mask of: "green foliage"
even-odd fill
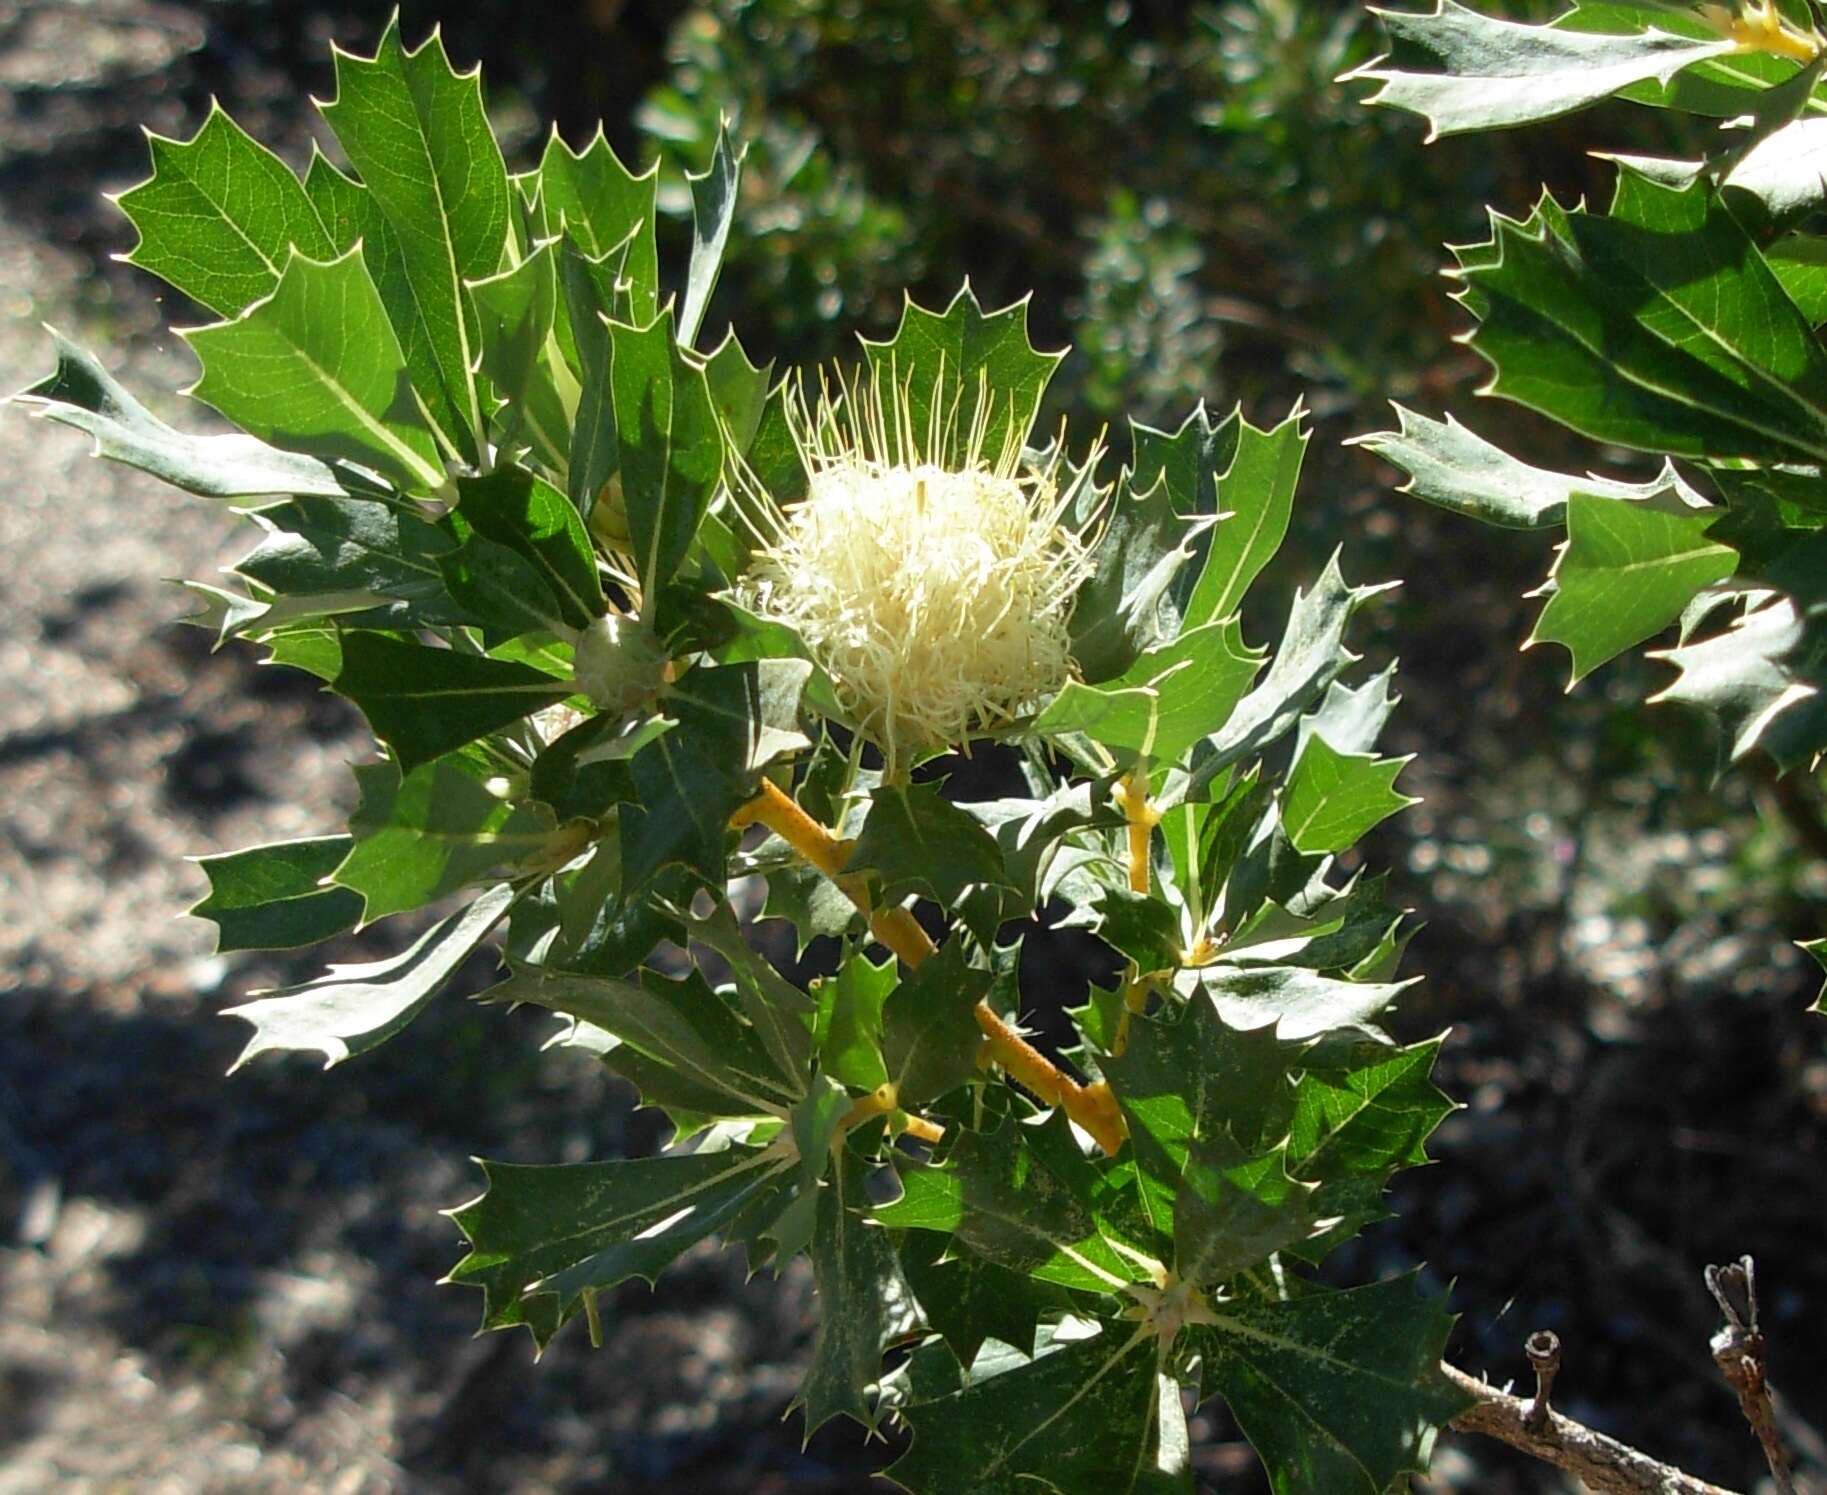
[[[1580,3],[1549,27],[1476,16],[1445,0],[1432,15],[1387,15],[1392,56],[1360,72],[1384,84],[1374,100],[1428,115],[1437,132],[1530,122],[1615,95],[1669,110],[1743,119],[1749,128],[1717,136],[1704,161],[1617,158],[1615,190],[1604,212],[1543,198],[1526,222],[1494,216],[1489,241],[1457,249],[1459,298],[1475,321],[1466,342],[1492,369],[1485,392],[1519,402],[1596,441],[1659,458],[1660,474],[1637,482],[1542,471],[1507,455],[1450,418],[1443,424],[1398,408],[1402,429],[1361,439],[1409,473],[1412,493],[1496,525],[1567,529],[1532,640],[1560,643],[1571,654],[1574,680],[1678,623],[1675,645],[1655,655],[1679,672],[1656,698],[1699,707],[1715,727],[1721,768],[1761,749],[1782,771],[1813,766],[1827,747],[1827,717],[1820,706],[1827,633],[1817,556],[1827,444],[1827,358],[1817,337],[1822,239],[1810,230],[1827,198],[1811,162],[1824,59],[1817,7],[1799,3],[1712,18],[1659,6]]]
[[[1094,450],[1044,458],[1040,415],[1060,355],[1034,349],[1025,303],[987,312],[967,285],[934,311],[909,299],[893,337],[863,344],[861,378],[916,432],[924,462],[956,472],[978,451],[1033,504],[1031,543],[1085,559],[1061,572],[1072,672],[883,776],[833,686],[844,664],[761,611],[766,588],[743,590],[769,507],[791,513],[826,472],[801,444],[834,438],[728,335],[707,355],[698,338],[733,230],[744,156],[722,131],[687,188],[695,229],[680,273],[661,279],[654,176],[630,174],[598,138],[579,155],[554,138],[532,171],[509,177],[472,75],[456,74],[435,37],[409,51],[392,23],[371,59],[338,53],[336,99],[324,109],[355,175],[316,159],[302,184],[216,113],[191,142],[156,142],[153,179],[122,197],[142,236],[134,258],[224,318],[193,333],[204,398],[247,434],[193,439],[156,422],[71,346],[27,401],[94,436],[101,452],[210,496],[242,500],[261,537],[226,588],[200,588],[208,625],[317,675],[366,714],[382,756],[360,767],[349,833],[204,859],[222,948],[291,947],[431,908],[441,914],[399,952],[230,1009],[254,1028],[244,1053],[316,1051],[333,1065],[400,1032],[506,922],[492,1004],[557,1014],[560,1045],[621,1075],[672,1123],[675,1145],[660,1157],[539,1167],[484,1164],[486,1192],[453,1213],[470,1246],[451,1278],[483,1289],[485,1328],[525,1325],[541,1347],[617,1282],[653,1277],[713,1234],[767,1266],[809,1257],[821,1315],[801,1399],[807,1422],[904,1420],[914,1439],[891,1476],[912,1492],[1191,1489],[1182,1386],[1226,1399],[1283,1491],[1377,1490],[1424,1462],[1433,1431],[1460,1406],[1436,1365],[1449,1319],[1403,1280],[1335,1294],[1303,1273],[1366,1222],[1448,1108],[1427,1078],[1437,1044],[1400,1045],[1386,1033],[1402,919],[1374,876],[1342,876],[1331,858],[1407,801],[1374,744],[1394,704],[1387,675],[1349,686],[1348,623],[1378,588],[1348,584],[1336,555],[1295,596],[1274,650],[1252,643],[1240,610],[1287,535],[1307,436],[1300,408],[1269,429],[1196,410],[1172,430],[1133,425],[1131,462],[1106,484]],[[1050,902],[1109,947],[1126,979],[1078,1011],[1070,1064],[1018,1036],[1023,924]],[[1696,519],[1657,507],[1654,532],[1576,531],[1561,581],[1562,609],[1648,564],[1663,582],[1638,624],[1750,541],[1697,541]],[[835,939],[834,975],[802,991],[749,942],[730,885],[753,871],[768,876],[768,910]],[[946,780],[956,754],[992,738],[1014,750],[1025,793],[961,803]],[[1726,383],[1794,356],[1789,342],[1690,354]],[[901,645],[951,621],[910,614]],[[880,471],[840,473],[886,503]]]

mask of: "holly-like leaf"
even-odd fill
[[[377,737],[387,744],[403,773],[571,695],[573,684],[520,663],[434,648],[364,630],[344,635],[342,665],[333,687],[362,709]]]
[[[460,752],[417,767],[403,778],[396,764],[382,763],[355,769],[361,799],[349,822],[356,842],[333,872],[334,883],[362,895],[364,924],[424,905],[492,872],[529,860],[552,843],[556,828],[553,818],[490,787],[493,767],[482,755]]]
[[[402,954],[380,961],[330,967],[325,975],[301,986],[279,990],[224,1011],[252,1023],[255,1032],[230,1070],[238,1069],[260,1053],[271,1051],[317,1051],[324,1055],[326,1068],[378,1045],[408,1025],[462,964],[476,950],[513,901],[514,889],[504,884],[491,889],[426,932]]]
[[[726,123],[720,120],[710,167],[702,175],[686,173],[692,200],[693,240],[684,295],[679,312],[678,340],[681,346],[693,347],[715,286],[736,207],[741,167],[746,148],[737,148],[731,140]]]
[[[44,417],[90,434],[97,456],[138,469],[189,492],[211,498],[239,498],[271,494],[342,496],[346,491],[342,480],[328,464],[302,453],[280,450],[243,433],[197,436],[179,432],[159,420],[113,379],[94,357],[50,328],[58,363],[52,374],[10,398]]]
[[[924,459],[953,470],[964,466],[981,390],[989,405],[982,413],[979,454],[992,464],[1011,441],[1019,445],[1028,440],[1045,388],[1065,352],[1043,354],[1034,349],[1028,336],[1026,299],[985,314],[967,281],[943,312],[931,312],[908,300],[895,336],[883,343],[863,341],[872,380],[880,381],[886,399],[904,389],[910,429],[923,443],[929,430],[940,433],[940,451],[921,451]]]
[[[293,248],[318,261],[332,259],[340,246],[334,246],[300,182],[278,157],[247,135],[213,100],[209,114],[190,141],[179,141],[148,132],[153,176],[113,199],[138,230],[139,240],[124,259],[157,275],[217,315],[230,319],[272,292]]]
[[[478,68],[460,76],[452,67],[436,30],[414,51],[404,49],[397,14],[389,23],[371,59],[335,52],[337,94],[320,109],[393,232],[442,382],[468,433],[482,433],[483,415],[474,374],[479,349],[475,313],[466,303],[464,283],[493,276],[502,266],[509,224],[510,190],[503,161],[483,107]]]
[[[1191,1472],[1177,1388],[1158,1373],[1156,1339],[1145,1330],[1120,1323],[1105,1325],[1102,1332],[992,1376],[973,1375],[961,1391],[909,1407],[903,1414],[914,1430],[912,1447],[887,1473],[913,1495],[1016,1495],[1039,1487],[1065,1495],[1126,1495],[1130,1491],[1191,1492]]]
[[[1315,1205],[1317,1186],[1289,1176],[1285,1146],[1251,1158],[1227,1138],[1194,1142],[1173,1203],[1174,1271],[1181,1280],[1203,1287],[1223,1282],[1310,1238],[1318,1227]]]
[[[938,955],[926,961],[888,996],[882,1010],[882,1051],[889,1083],[893,1085],[901,1108],[917,1107],[964,1084],[977,1074],[977,1058],[982,1046],[982,1033],[972,1013],[990,986],[990,972],[967,965],[962,941],[948,941]]]
[[[1827,452],[1827,356],[1738,221],[1705,181],[1670,189],[1625,166],[1609,214],[1564,210],[1546,196],[1526,223],[1495,217],[1492,241],[1461,251],[1462,300],[1480,321],[1468,342],[1495,371],[1486,392],[1513,399],[1598,440],[1676,456],[1819,462]]]
[[[565,1322],[583,1310],[584,1297],[636,1276],[652,1283],[681,1253],[723,1227],[762,1196],[781,1193],[793,1166],[790,1154],[736,1147],[624,1161],[555,1165],[523,1165],[482,1161],[487,1186],[482,1196],[450,1213],[471,1247],[446,1280],[483,1289],[485,1330],[525,1325],[542,1349]]]
[[[626,248],[620,263],[635,323],[647,324],[658,311],[659,277],[655,232],[658,161],[637,177],[615,155],[600,127],[581,153],[572,152],[555,129],[548,140],[538,169],[539,203],[547,233],[556,236],[561,229],[583,255],[595,261]]]
[[[1071,681],[1033,721],[1031,729],[1039,737],[1079,731],[1128,758],[1145,753],[1158,762],[1174,764],[1193,743],[1220,730],[1259,672],[1263,656],[1246,645],[1235,616],[1186,630],[1171,642],[1146,650],[1119,676],[1093,687]]]
[[[1194,553],[1198,539],[1213,523],[1210,515],[1187,517],[1176,509],[1174,492],[1164,471],[1157,471],[1150,487],[1138,487],[1134,475],[1125,474],[1112,501],[1097,550],[1095,568],[1079,587],[1070,621],[1072,653],[1086,685],[1103,685],[1128,671],[1143,652],[1175,636],[1179,619],[1170,591]]]
[[[1126,1049],[1102,1063],[1124,1112],[1140,1165],[1170,1193],[1186,1166],[1191,1146],[1202,1140],[1228,1139],[1235,1147],[1251,1154],[1280,1140],[1292,1119],[1295,1100],[1291,1071],[1301,1049],[1276,1035],[1272,1024],[1243,1030],[1225,1022],[1212,1002],[1194,998],[1175,1019],[1139,1017],[1133,1021]]]
[[[440,443],[472,464],[480,453],[467,414],[460,410],[439,364],[432,328],[439,318],[421,305],[397,232],[371,191],[338,170],[314,144],[304,188],[328,234],[336,254],[347,253],[358,246],[401,348],[413,391]],[[456,394],[468,397],[460,387]]]
[[[1553,592],[1528,642],[1562,643],[1572,656],[1572,680],[1577,681],[1593,669],[1673,623],[1698,592],[1732,575],[1740,559],[1735,549],[1706,536],[1719,512],[1671,512],[1667,508],[1625,504],[1575,493],[1568,506],[1568,540],[1552,571]]]
[[[182,333],[202,363],[203,375],[187,393],[212,405],[252,435],[284,449],[369,467],[405,492],[430,493],[444,480],[431,432],[412,398],[401,351],[358,251],[322,263],[293,252],[271,294],[235,319]]]
[[[1426,1163],[1425,1141],[1455,1106],[1429,1079],[1441,1043],[1437,1040],[1397,1049],[1376,1043],[1352,1044],[1335,1057],[1321,1046],[1298,1081],[1287,1152],[1290,1172],[1297,1178],[1321,1184],[1314,1213],[1338,1221],[1318,1240],[1295,1246],[1295,1253],[1316,1262],[1326,1250],[1386,1213],[1380,1203],[1381,1191],[1392,1172]]]
[[[715,951],[729,965],[742,1011],[783,1074],[802,1075],[810,1065],[813,1038],[806,1022],[813,1012],[812,1000],[772,968],[766,959],[748,944],[727,901],[721,903],[704,919],[692,918],[689,924],[691,938]]]
[[[896,963],[892,958],[878,967],[859,949],[818,990],[820,1017],[818,1025],[820,1058],[824,1072],[855,1088],[872,1092],[888,1081],[888,1069],[882,1053],[883,1007],[898,983]]]
[[[500,417],[503,442],[513,446],[525,441],[555,470],[564,467],[571,445],[571,413],[578,391],[567,369],[561,371],[553,335],[558,310],[557,251],[554,240],[540,242],[510,269],[468,283],[466,289],[478,323],[477,355],[481,371],[507,406]]]
[[[974,887],[1003,888],[1009,886],[997,843],[970,814],[946,800],[933,784],[884,785],[873,794],[870,811],[845,871],[873,873],[883,906],[897,905],[914,893],[932,897],[948,909],[963,906],[965,892]],[[974,919],[973,932],[987,942],[998,919],[996,907],[981,903],[964,909]]]
[[[889,1341],[914,1321],[912,1300],[887,1233],[867,1220],[869,1202],[862,1161],[844,1147],[831,1158],[828,1176],[818,1195],[816,1221],[810,1249],[819,1316],[810,1358],[798,1398],[804,1412],[807,1438],[833,1416],[846,1415],[873,1429],[877,1415],[868,1391],[881,1378],[882,1356]]]
[[[1104,1236],[1092,1201],[1080,1197],[1072,1179],[1063,1177],[1034,1151],[1031,1127],[1007,1121],[992,1133],[963,1132],[943,1166],[915,1165],[902,1170],[903,1197],[876,1209],[874,1218],[891,1227],[949,1232],[984,1258],[1032,1276],[1067,1287],[1106,1292],[1147,1276],[1131,1254],[1119,1253]]]
[[[1296,967],[1236,967],[1220,964],[1199,972],[1200,984],[1226,1024],[1247,1029],[1270,1024],[1281,1039],[1292,1041],[1311,1038],[1334,1029],[1362,1027],[1384,1009],[1409,982],[1389,984],[1341,980]]]
[[[1576,111],[1645,81],[1665,85],[1684,69],[1734,52],[1737,44],[1715,33],[1701,37],[1680,35],[1652,26],[1617,34],[1527,24],[1481,15],[1451,0],[1439,0],[1433,13],[1375,10],[1390,35],[1393,51],[1346,74],[1344,81],[1363,79],[1381,84],[1368,102],[1409,110],[1429,120],[1429,141],[1447,135],[1541,121]]]
[[[361,914],[361,897],[345,889],[323,884],[348,853],[353,841],[345,835],[260,846],[233,853],[195,858],[210,881],[210,895],[191,907],[188,913],[216,924],[218,952],[255,949],[293,949],[315,944],[354,927]]]
[[[1425,1470],[1436,1431],[1467,1404],[1440,1372],[1438,1359],[1453,1321],[1436,1302],[1420,1298],[1411,1277],[1342,1292],[1304,1292],[1280,1301],[1240,1297],[1216,1306],[1213,1323],[1184,1331],[1203,1361],[1202,1386],[1221,1395],[1263,1461],[1276,1495],[1381,1495],[1401,1473]]]
[[[289,598],[338,593],[364,593],[405,602],[435,604],[445,590],[438,560],[450,547],[450,540],[435,527],[403,509],[371,500],[325,496],[296,499],[255,511],[252,516],[267,534],[257,547],[234,565],[237,573]]]
[[[631,246],[611,252],[598,262],[585,257],[568,236],[559,243],[558,282],[564,316],[560,327],[568,328],[581,387],[567,456],[566,492],[580,514],[591,518],[600,495],[608,485],[620,462],[611,384],[612,353],[608,322],[616,307],[614,261]],[[620,523],[625,532],[625,514]]]
[[[1400,490],[1449,510],[1499,526],[1526,530],[1564,525],[1568,500],[1575,493],[1622,501],[1641,501],[1674,490],[1685,500],[1700,501],[1667,460],[1656,478],[1641,485],[1551,471],[1527,465],[1472,432],[1449,413],[1443,423],[1393,404],[1400,429],[1352,437],[1350,444],[1363,446],[1410,475]]]
[[[528,966],[484,995],[492,1003],[531,1003],[594,1025],[661,1068],[642,1068],[629,1073],[650,1104],[673,1105],[725,1117],[777,1116],[783,1118],[807,1093],[804,1073],[783,1069],[758,1038],[733,999],[713,991],[695,969],[676,981],[644,970],[632,981],[577,976]],[[651,1089],[648,1081],[663,1083],[675,1078],[683,1085],[665,1090]],[[613,1068],[623,1068],[620,1049],[604,1056]]]
[[[1296,592],[1279,646],[1263,679],[1237,706],[1221,730],[1193,751],[1191,771],[1183,787],[1171,784],[1163,798],[1169,808],[1183,798],[1202,798],[1223,771],[1256,753],[1294,727],[1303,713],[1357,657],[1343,646],[1344,629],[1355,610],[1382,587],[1355,588],[1344,583],[1336,550],[1311,590]]]
[[[1400,699],[1393,691],[1394,663],[1359,687],[1349,687],[1334,681],[1318,708],[1300,722],[1296,737],[1295,762],[1304,751],[1311,736],[1320,735],[1340,753],[1367,753],[1372,751]]]
[[[461,539],[472,529],[492,542],[517,551],[536,572],[559,605],[564,622],[572,628],[583,628],[607,610],[592,546],[580,515],[559,491],[534,474],[506,465],[483,477],[457,480],[458,507],[448,521]]]
[[[926,1323],[942,1336],[961,1365],[971,1366],[986,1339],[995,1339],[1027,1356],[1032,1354],[1041,1317],[1063,1311],[1068,1301],[1063,1290],[980,1258],[954,1245],[938,1232],[909,1231],[900,1246],[899,1259],[908,1282],[916,1295]]]
[[[1281,815],[1283,826],[1295,847],[1303,853],[1332,853],[1348,848],[1377,823],[1419,800],[1394,790],[1394,781],[1412,758],[1378,760],[1373,754],[1336,752],[1318,732],[1309,735],[1283,790]]]
[[[1678,677],[1650,700],[1683,702],[1714,714],[1723,728],[1729,761],[1736,761],[1761,748],[1784,770],[1813,764],[1827,733],[1827,639],[1812,620],[1804,618],[1790,598],[1758,589],[1748,593],[1725,629],[1706,638],[1683,642],[1649,656],[1677,667]]]
[[[675,341],[670,308],[645,326],[609,323],[612,352],[610,386],[620,457],[622,490],[630,548],[640,581],[643,620],[651,622],[660,591],[682,565],[722,476],[723,450],[704,370],[684,356]]]
[[[1310,436],[1304,425],[1305,411],[1298,406],[1281,423],[1265,432],[1238,417],[1232,461],[1215,486],[1219,521],[1211,532],[1202,569],[1182,609],[1188,627],[1233,617],[1250,586],[1278,550],[1287,532],[1300,471]]]

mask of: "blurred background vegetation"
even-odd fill
[[[1120,458],[1128,419],[1173,427],[1200,401],[1269,423],[1302,398],[1316,425],[1295,536],[1260,596],[1282,599],[1341,543],[1352,580],[1406,577],[1356,636],[1376,661],[1400,657],[1399,747],[1420,755],[1403,784],[1426,801],[1379,832],[1369,851],[1425,922],[1404,969],[1428,977],[1404,1005],[1405,1038],[1452,1026],[1441,1082],[1468,1105],[1439,1134],[1440,1165],[1401,1186],[1398,1225],[1374,1233],[1339,1266],[1356,1279],[1425,1258],[1465,1315],[1454,1353],[1468,1367],[1517,1375],[1526,1332],[1551,1326],[1567,1341],[1571,1409],[1712,1479],[1748,1485],[1756,1454],[1707,1359],[1702,1264],[1753,1251],[1769,1289],[1776,1375],[1799,1408],[1827,1405],[1827,1365],[1817,1353],[1827,1280],[1818,1238],[1827,1181],[1827,1029],[1804,1011],[1820,979],[1790,942],[1822,934],[1827,838],[1811,783],[1780,789],[1747,772],[1715,784],[1699,719],[1642,704],[1662,672],[1636,655],[1564,694],[1565,658],[1523,653],[1545,541],[1478,528],[1392,494],[1393,473],[1341,441],[1388,421],[1386,400],[1449,410],[1542,466],[1613,463],[1517,409],[1473,404],[1481,367],[1458,346],[1443,244],[1483,237],[1486,205],[1521,216],[1541,190],[1603,196],[1609,175],[1589,150],[1679,151],[1677,124],[1621,105],[1554,128],[1424,145],[1412,117],[1364,109],[1338,76],[1379,48],[1363,7],[1306,0],[703,0],[411,1],[402,7],[409,42],[439,21],[458,65],[480,60],[513,166],[531,163],[547,120],[580,146],[600,122],[625,161],[663,163],[663,263],[684,263],[684,172],[706,164],[721,116],[750,146],[738,224],[707,328],[733,321],[753,355],[795,364],[836,357],[893,328],[905,293],[943,304],[967,275],[987,305],[1032,293],[1035,342],[1072,349],[1049,398],[1081,443],[1105,424]],[[328,41],[365,51],[384,19],[375,5],[104,0],[82,7],[0,2],[0,198],[11,221],[86,266],[57,311],[93,341],[157,340],[161,324],[200,320],[107,256],[129,237],[95,194],[143,174],[138,124],[188,136],[214,93],[251,132],[300,165],[315,134],[306,96],[332,93]],[[856,1490],[883,1452],[830,1429],[802,1456],[776,1390],[749,1385],[713,1419],[623,1428],[610,1463],[586,1459],[604,1384],[544,1370],[537,1391],[517,1345],[399,1421],[405,1488]],[[570,1082],[552,1080],[478,1137],[472,1110],[422,1112],[426,1085],[405,1072],[416,1033],[371,1061],[368,1104],[444,1151],[504,1149],[531,1159],[655,1140],[625,1120],[578,1122]],[[1541,1476],[1466,1445],[1444,1455],[1435,1489],[1546,1490]],[[1259,1489],[1236,1431],[1220,1413],[1201,1420],[1200,1477],[1215,1491]],[[536,1477],[463,1440],[465,1396],[547,1453]],[[437,1041],[477,1096],[490,1053],[458,1013]],[[297,1071],[296,1117],[347,1087]],[[699,1285],[712,1319],[734,1274]],[[529,1046],[510,1070],[546,1075]],[[402,1332],[399,1354],[435,1352]],[[191,1344],[168,1324],[151,1343]]]

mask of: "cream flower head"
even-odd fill
[[[883,749],[891,779],[924,753],[965,744],[973,733],[1015,720],[1061,689],[1074,675],[1068,624],[1075,593],[1091,568],[1087,532],[1066,522],[1088,482],[1094,459],[1060,481],[1062,440],[1042,464],[1024,462],[1019,424],[1009,420],[999,450],[985,451],[997,399],[979,378],[962,441],[958,440],[963,387],[940,373],[922,432],[907,385],[878,364],[836,391],[822,383],[815,403],[801,386],[788,393],[788,419],[809,480],[804,498],[784,510],[741,468],[735,481],[760,547],[734,595],[745,608],[794,628],[831,681],[850,722]]]

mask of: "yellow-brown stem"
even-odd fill
[[[914,968],[936,953],[936,946],[906,908],[875,910],[871,905],[864,880],[842,873],[852,848],[809,817],[786,793],[764,778],[760,793],[731,818],[736,828],[759,822],[780,836],[811,865],[833,881],[868,919],[871,931],[879,941]],[[1112,1156],[1121,1148],[1126,1133],[1108,1086],[1082,1087],[980,1001],[975,1010],[977,1023],[985,1034],[991,1054],[1015,1080],[1048,1104],[1058,1104]],[[847,1127],[894,1108],[894,1096],[885,1088],[858,1100],[843,1123]],[[936,1143],[945,1134],[941,1125],[910,1115],[905,1130],[927,1141]],[[1144,831],[1144,869],[1146,873],[1146,835]]]
[[[1154,828],[1161,816],[1150,804],[1148,798],[1148,778],[1145,769],[1138,768],[1120,781],[1115,798],[1124,811],[1127,821],[1128,845],[1128,874],[1130,890],[1146,895],[1150,889],[1151,837]]]
[[[874,909],[864,879],[842,873],[852,851],[852,843],[836,837],[806,814],[786,793],[764,778],[760,793],[732,817],[731,824],[738,829],[752,823],[762,823],[783,839],[814,868],[832,880],[867,919],[873,936],[901,959],[915,967],[936,952],[936,946],[906,908]]]

